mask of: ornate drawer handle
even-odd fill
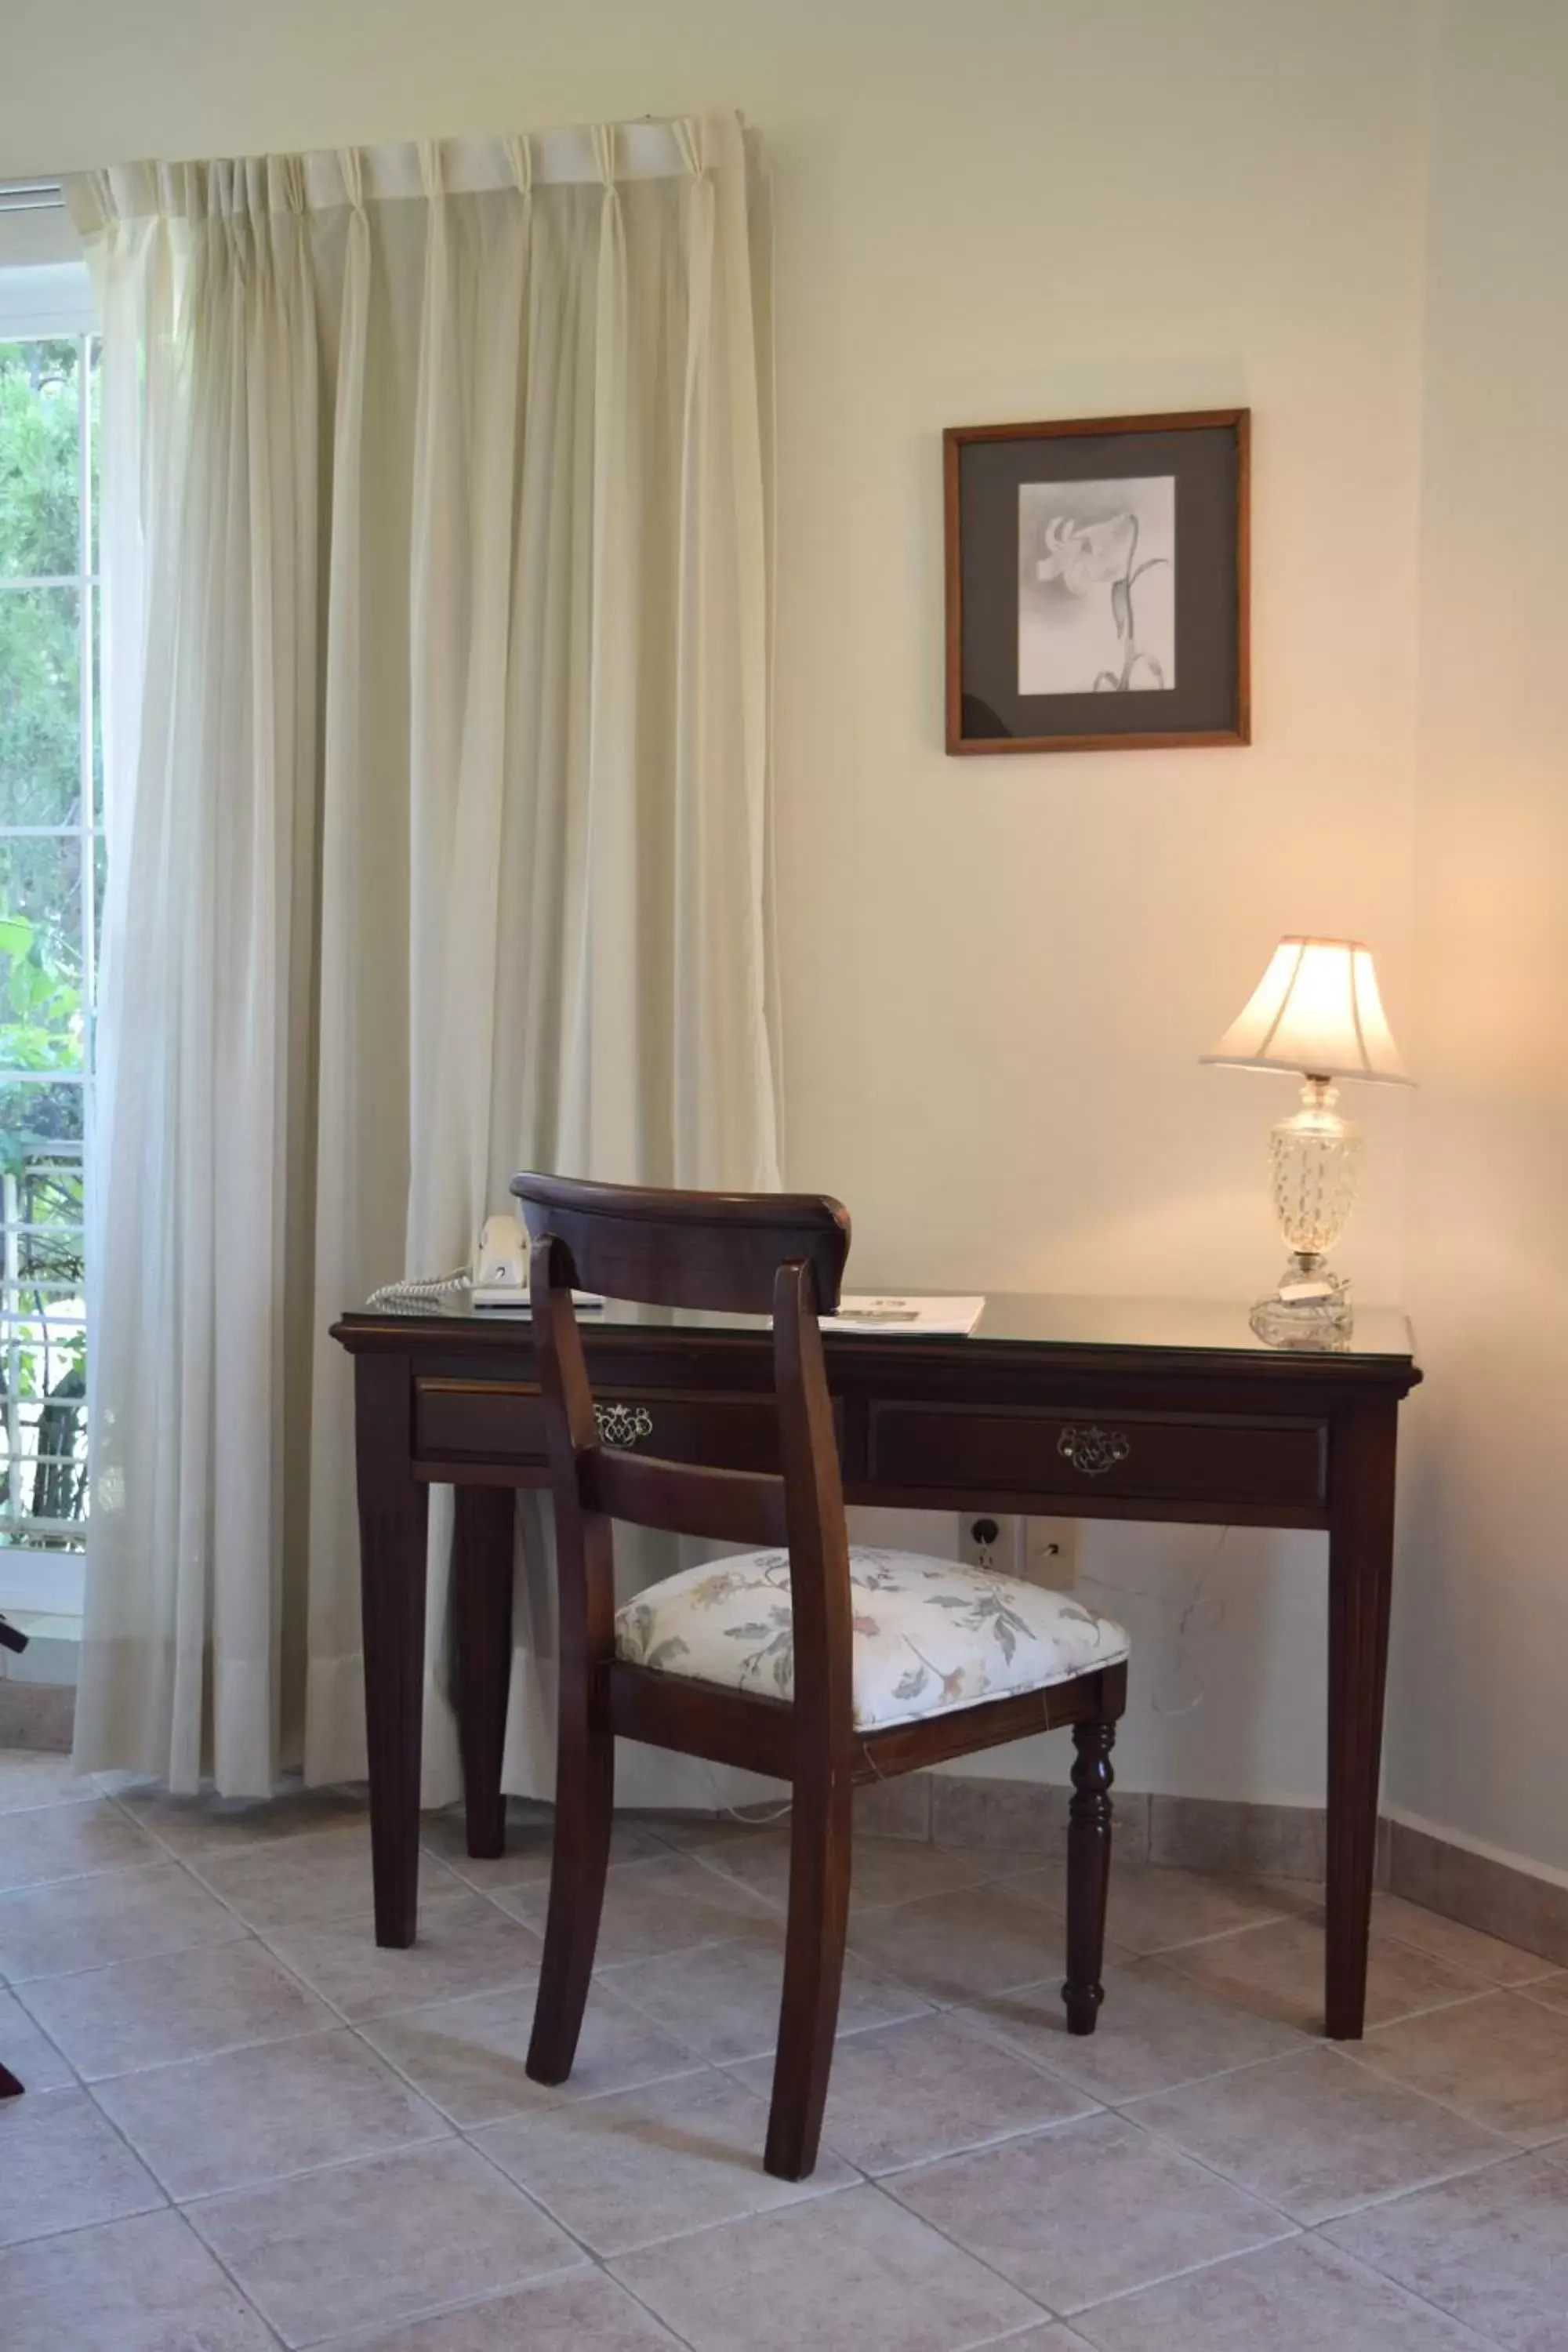
[[[1131,1439],[1124,1433],[1090,1425],[1081,1427],[1070,1424],[1063,1428],[1058,1442],[1057,1453],[1083,1475],[1101,1476],[1127,1459],[1131,1452]]]
[[[647,1406],[618,1403],[606,1405],[596,1403],[594,1408],[595,1420],[601,1438],[607,1446],[629,1450],[653,1433],[653,1419]]]

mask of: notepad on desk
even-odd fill
[[[821,1318],[821,1328],[830,1332],[858,1332],[878,1336],[970,1336],[984,1312],[984,1296],[941,1296],[842,1295],[837,1314]]]

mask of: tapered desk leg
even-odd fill
[[[1363,2032],[1371,1900],[1374,1870],[1393,1560],[1396,1407],[1381,1402],[1362,1406],[1338,1424],[1333,1440],[1330,1570],[1327,1910],[1324,2030],[1331,2039],[1357,2039]]]
[[[25,2086],[4,2064],[0,2063],[0,2100],[21,2095]]]
[[[364,1674],[376,1942],[398,1949],[414,1944],[416,1933],[426,1570],[427,1489],[413,1476],[411,1457],[412,1373],[407,1357],[366,1351],[356,1358],[356,1446],[361,1547]]]
[[[456,1493],[453,1569],[455,1641],[460,1742],[464,1781],[468,1853],[474,1858],[496,1858],[504,1852],[505,1803],[500,1783],[510,1673],[515,1503],[510,1486],[458,1486]]]

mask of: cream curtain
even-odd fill
[[[767,292],[762,181],[750,136],[729,116],[520,138],[108,173],[70,189],[103,303],[109,860],[93,1207],[92,1486],[77,1759],[255,1795],[300,1756],[312,1781],[358,1775],[364,1759],[350,1375],[327,1326],[384,1279],[458,1265],[517,1166],[697,1185],[778,1181],[767,842]],[[550,1583],[537,1519],[521,1566],[508,1785],[548,1783]],[[448,1510],[433,1513],[426,1799],[457,1793],[456,1745],[443,1669]]]

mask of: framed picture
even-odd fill
[[[946,749],[961,754],[1245,744],[1249,739],[1248,623],[1249,411],[1233,410],[948,429],[944,436],[947,632]]]

